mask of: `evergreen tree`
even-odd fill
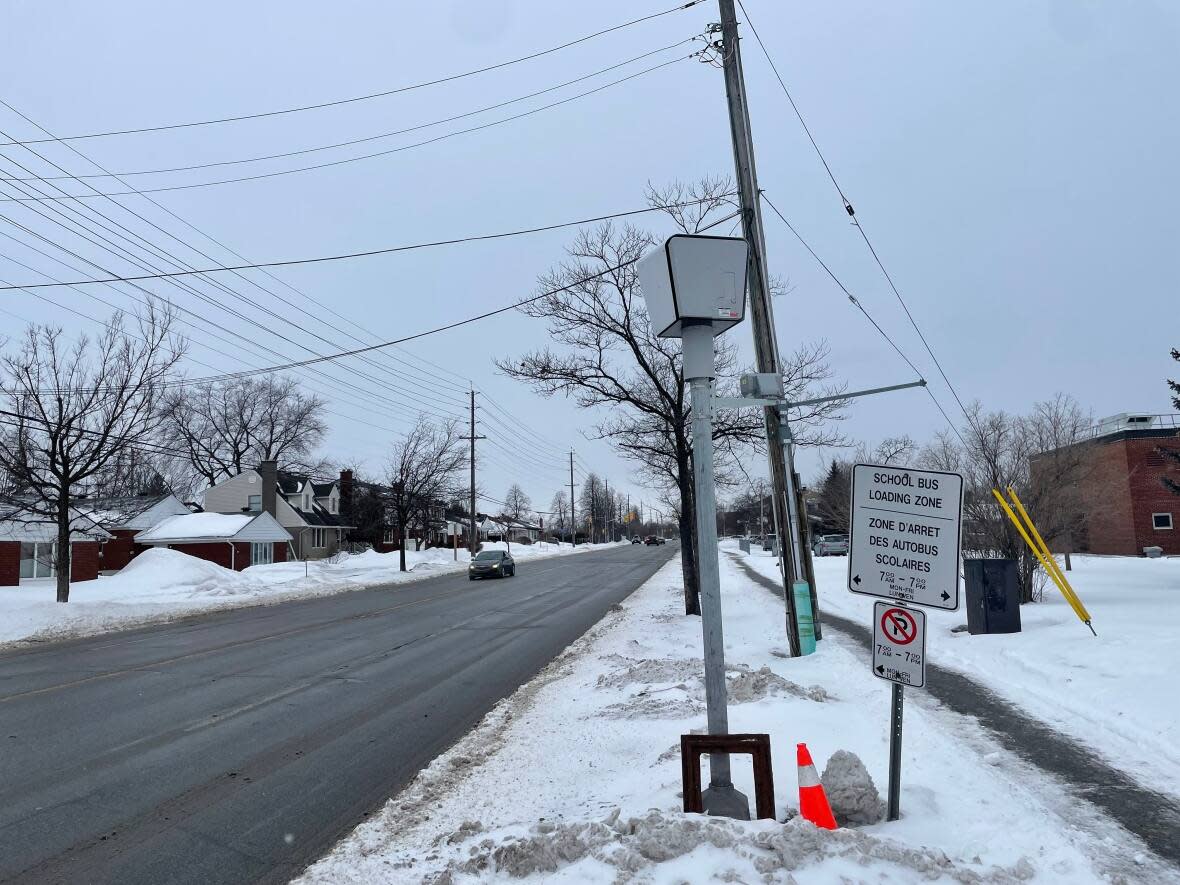
[[[1171,392],[1171,400],[1175,409],[1180,413],[1180,382],[1168,378],[1167,383]],[[1161,447],[1158,451],[1169,461],[1180,466],[1180,449]],[[1175,494],[1180,495],[1180,482],[1167,476],[1162,476],[1161,480],[1164,486]],[[1180,350],[1172,349],[1171,354],[1174,360],[1180,362]]]
[[[849,530],[851,483],[851,465],[847,462],[833,459],[819,491],[817,503],[820,516],[823,520],[825,529],[830,532],[847,534]]]

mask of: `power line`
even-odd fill
[[[150,196],[141,194],[142,198],[194,232],[243,261],[247,259],[207,233],[199,229]],[[206,258],[213,260],[212,256],[157,224],[153,221],[116,199],[107,198],[112,202],[172,240]],[[338,314],[263,268],[261,273],[334,316],[363,331],[362,327]],[[0,104],[51,138],[55,137],[53,133],[10,104],[0,99]],[[63,141],[63,146],[72,153],[104,173],[111,174],[104,166],[86,155],[73,145]],[[239,272],[234,275],[291,306],[295,307],[292,303],[278,294]],[[61,171],[67,171],[58,164],[48,160],[34,149],[26,147],[28,151]],[[409,363],[392,354],[382,353],[388,360],[413,368]],[[336,327],[332,328],[359,343],[363,343],[361,339]],[[115,175],[116,179],[134,190],[134,188]],[[86,184],[90,189],[99,193],[93,186]],[[296,308],[310,317],[306,310]]]
[[[897,299],[910,323],[969,424],[974,423],[972,418],[917,323],[904,299],[884,265],[857,216],[854,207],[840,186],[830,166],[789,91],[742,2],[737,0],[756,39],[774,74],[842,201],[846,212],[868,248],[874,260]]]
[[[474,242],[493,240],[538,233],[615,219],[640,215],[679,207],[699,204],[707,200],[694,200],[685,202],[648,207],[530,228],[480,235],[453,238],[399,246],[325,256],[257,263],[250,263],[163,273],[76,280],[62,283],[30,284],[0,286],[0,290],[21,288],[25,289],[113,283],[118,282],[140,282],[149,280],[266,268],[282,267],[347,260]]]
[[[298,156],[362,144],[409,133],[474,116],[511,105],[573,85],[693,41],[696,38],[687,38],[570,80],[513,98],[465,112],[408,127],[359,138],[302,149],[235,159],[180,166],[79,175],[46,176],[40,180],[92,179],[128,177],[194,171],[217,167],[239,165]],[[0,178],[11,181],[38,180],[25,178]],[[367,158],[358,156],[352,160]],[[26,147],[30,142],[22,142]]]
[[[103,243],[86,234],[81,234],[61,221],[46,214],[41,207],[28,207],[37,214],[70,232],[80,236],[98,247],[115,255],[122,254],[140,267],[145,267],[143,262],[130,255],[125,247],[120,246],[110,239],[100,234],[95,234]],[[205,295],[187,283],[169,280],[173,285],[177,285],[204,301],[218,308],[242,319],[293,344],[299,345],[291,339],[263,325],[217,300]],[[0,213],[0,217],[14,226],[77,258],[95,267],[104,272],[111,273],[100,265],[68,249],[60,244],[49,240],[36,232]],[[179,259],[167,252],[156,247],[143,237],[101,212],[91,207],[82,207],[102,218],[111,222],[149,245],[158,253],[163,253],[165,260],[171,260],[173,264],[179,263]],[[60,208],[51,205],[46,208],[56,214],[61,216],[78,228],[89,233],[95,233],[89,225],[95,223],[85,217],[81,213],[69,206],[65,207],[82,219],[81,223],[69,218]],[[176,309],[192,315],[211,326],[216,325],[188,308],[182,307],[165,298],[164,301]],[[97,222],[103,229],[131,243],[131,239],[101,222]],[[376,394],[376,398],[383,400],[393,407],[402,408],[405,404],[395,402],[387,396]],[[211,284],[237,297],[244,297],[218,282],[210,280]],[[144,293],[148,298],[159,297],[136,284],[132,284],[134,288],[138,289]],[[225,330],[249,343],[253,343],[237,333]],[[281,358],[286,356],[270,348],[265,348]],[[27,191],[26,186],[22,184],[9,185]],[[422,405],[415,403],[411,407],[422,411]],[[254,306],[264,309],[247,299],[243,299]],[[150,308],[150,303],[145,299],[142,303]],[[13,162],[25,169],[21,164],[8,158],[9,162]],[[311,352],[316,353],[309,348],[303,347]],[[371,408],[371,404],[366,404],[366,408]],[[57,187],[50,183],[49,187]]]
[[[370,100],[450,82],[504,68],[560,51],[601,36],[676,12],[686,10],[704,1],[690,0],[683,4],[597,31],[552,47],[509,60],[445,77],[372,93],[317,103],[269,111],[178,123],[74,135],[57,138],[2,142],[0,147],[11,145],[43,143],[50,141],[69,141],[188,128],[285,115]]]
[[[398,147],[348,158],[277,171],[217,180],[124,191],[101,192],[101,196],[118,196],[134,194],[169,192],[266,179],[339,166],[389,155],[426,146],[461,135],[473,133],[521,119],[595,94],[697,56],[700,51],[664,62],[594,88],[517,114]],[[92,199],[95,195],[82,194],[63,197],[47,197],[42,199],[51,200],[74,199]],[[25,202],[28,198],[5,198],[5,201]]]
[[[160,387],[176,387],[251,376],[305,367],[374,351],[436,334],[483,320],[515,309],[546,297],[568,291],[582,284],[635,263],[639,259],[631,259],[573,282],[568,285],[545,291],[492,310],[460,320],[400,338],[350,350],[253,370],[230,373],[193,379],[179,379],[163,383]]]
[[[868,312],[864,306],[834,273],[828,265],[816,252],[779,210],[764,192],[759,193],[762,199],[844,293],[852,304],[858,309],[892,348],[919,377],[923,379],[923,374],[892,338]],[[954,433],[966,444],[958,429],[928,385],[923,387]]]

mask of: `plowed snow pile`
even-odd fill
[[[495,708],[484,720],[298,880],[303,885],[402,883],[449,885],[497,880],[536,883],[884,883],[1165,882],[1158,869],[1129,860],[1139,850],[1110,825],[1076,816],[1073,803],[1053,784],[1037,779],[963,721],[917,700],[907,703],[902,820],[884,824],[877,788],[886,782],[889,689],[847,648],[828,638],[806,659],[783,658],[782,605],[721,557],[731,731],[771,735],[776,820],[741,822],[682,813],[680,735],[704,730],[705,718],[700,661],[701,621],[684,616],[677,561],[671,563],[534,679]],[[797,816],[795,745],[806,741],[831,787],[846,829],[823,831]],[[734,784],[752,799],[754,792],[748,760],[734,756]]]

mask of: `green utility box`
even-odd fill
[[[801,655],[808,655],[814,653],[816,649],[815,627],[809,583],[801,581],[793,583],[793,591]]]

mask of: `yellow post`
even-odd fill
[[[1037,528],[1013,488],[1009,486],[1007,491],[1017,511],[1024,521],[1030,531],[1033,538],[1039,546],[1044,557],[1048,561],[1057,577],[1057,583],[1063,589],[1063,593],[1085,623],[1089,624],[1091,619],[1087,610],[1066,578]]]
[[[1029,548],[1037,558],[1046,572],[1058,587],[1079,618],[1094,632],[1084,609],[1072,594],[1064,589],[1058,580],[1056,573],[1047,561],[1009,505],[997,489],[992,490],[994,496]]]

